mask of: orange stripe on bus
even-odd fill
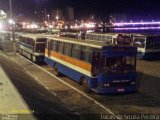
[[[68,56],[63,55],[59,53],[55,52],[52,51],[51,54],[51,56],[55,57],[64,61],[71,64],[81,68],[88,71],[91,71],[91,64],[85,62],[72,58]]]
[[[45,49],[45,54],[49,55],[48,54],[48,49]]]
[[[78,60],[74,58],[68,57],[70,56],[63,55],[59,53],[52,51],[51,54],[51,56],[59,59],[71,64],[83,69],[91,72],[91,64],[84,62],[80,60]],[[48,49],[46,49],[45,52],[45,54],[49,55],[48,54]]]

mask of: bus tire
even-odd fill
[[[19,49],[19,54],[22,55],[22,51],[23,50]]]
[[[81,83],[82,87],[84,92],[89,93],[91,92],[91,88],[90,90],[87,80],[84,78],[82,78]]]
[[[36,56],[35,56],[31,54],[31,58],[32,62],[36,63],[37,61],[36,60]]]
[[[60,77],[61,73],[59,72],[57,67],[55,65],[54,69],[55,75],[58,77]]]

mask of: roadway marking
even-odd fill
[[[16,55],[18,55],[22,58],[26,59],[27,61],[33,64],[37,67],[39,68],[48,74],[55,78],[62,83],[66,85],[79,93],[87,98],[92,101],[96,104],[102,108],[115,117],[119,120],[123,119],[122,118],[116,115],[114,114],[116,113],[114,113],[103,105],[94,99],[89,96],[83,92],[79,90],[78,89],[71,85],[66,82],[65,82],[61,79],[51,73],[39,66],[28,59],[18,54]]]

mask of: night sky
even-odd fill
[[[34,15],[33,14],[36,9],[40,9],[47,8],[48,12],[55,8],[64,8],[67,6],[73,6],[75,9],[75,13],[76,17],[80,18],[83,17],[87,17],[92,14],[97,15],[95,16],[105,17],[112,13],[123,13],[127,14],[130,19],[138,18],[139,19],[152,19],[157,20],[155,19],[160,19],[160,0],[12,0],[13,2],[14,13],[15,15],[22,14],[30,16]],[[8,10],[8,0],[0,0],[0,9],[2,9],[6,11]]]

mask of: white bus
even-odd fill
[[[101,33],[86,33],[85,39],[88,40],[92,40],[102,42],[108,44],[115,44],[130,45],[132,41],[132,40],[130,36],[130,34],[120,33],[103,33],[105,34]]]
[[[138,56],[139,58],[150,59],[156,59],[160,58],[160,35],[154,34],[132,34],[133,40],[133,46],[136,46],[138,49]]]
[[[47,39],[45,37],[37,35],[25,34],[27,35],[21,35],[19,38],[19,53],[22,55],[26,56],[26,57],[34,62],[42,62],[44,61],[44,57],[45,47],[46,41]]]

